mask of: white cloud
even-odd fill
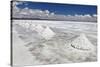
[[[51,13],[48,11],[50,10],[48,10],[43,11],[47,14]]]
[[[73,15],[60,15],[53,13],[55,12],[51,12],[48,10],[46,10],[42,11],[44,10],[34,9],[30,9],[27,7],[23,9],[18,8],[15,10],[13,10],[14,15],[13,13],[14,16],[12,17],[21,18],[36,18],[45,19],[49,19],[62,20],[72,20],[79,21],[77,20],[82,21],[96,21],[97,19],[93,17],[97,17],[97,15],[95,14],[92,16],[88,14],[84,15],[80,15],[76,14],[72,16]],[[19,3],[15,2],[14,5],[22,4],[23,3]],[[14,8],[16,8],[15,6]]]
[[[86,17],[90,18],[93,17],[89,14],[81,15],[76,14],[73,16],[78,17],[85,17],[88,18]]]
[[[52,11],[51,15],[55,15],[54,11],[53,13]]]
[[[85,17],[93,17],[91,15],[87,14],[85,15],[83,16]]]
[[[25,2],[20,2],[19,0],[18,2],[16,1],[11,2],[13,3],[13,7],[15,7],[20,4],[23,4]]]
[[[97,14],[93,14],[93,17],[97,17]]]

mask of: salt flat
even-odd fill
[[[13,48],[13,54],[14,64],[17,65],[30,65],[47,64],[56,64],[77,62],[81,62],[96,61],[97,59],[97,23],[89,22],[83,22],[65,21],[55,21],[37,20],[13,20],[12,25],[13,23],[13,32],[12,30],[13,36],[13,46],[15,46],[15,48]],[[25,62],[22,62],[23,57]],[[20,51],[24,51],[22,52],[20,54]],[[17,46],[19,47],[16,47]]]

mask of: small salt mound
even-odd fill
[[[56,34],[48,27],[47,26],[45,30],[44,28],[44,30],[41,35],[43,35],[41,36],[48,40],[49,39],[50,39]]]
[[[35,29],[36,25],[31,23],[29,29],[33,31],[37,29],[36,28]]]
[[[44,28],[39,24],[38,24],[35,29],[36,29],[36,30],[39,34],[43,32]]]
[[[52,38],[55,34],[48,26],[44,26],[40,24],[36,25],[32,25],[30,26],[31,28],[31,30],[35,30],[38,34],[47,40]]]
[[[30,24],[29,23],[25,23],[22,22],[18,23],[18,24],[23,27],[28,28],[30,27]]]
[[[74,40],[72,41],[71,46],[74,48],[81,50],[90,50],[88,51],[93,50],[94,45],[93,47],[93,45],[88,39],[85,34],[82,34]]]

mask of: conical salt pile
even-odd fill
[[[37,28],[35,29],[39,34],[43,32],[44,28],[39,24],[35,27]]]
[[[46,27],[46,28],[42,33],[41,35],[46,39],[47,39],[47,40],[52,38],[55,34],[49,27]]]
[[[30,30],[34,31],[35,30],[35,26],[37,25],[34,24],[30,24],[30,28],[29,26]]]
[[[82,34],[74,40],[72,41],[71,46],[74,48],[81,50],[92,50],[93,49],[93,45],[88,39],[85,35],[86,34]]]

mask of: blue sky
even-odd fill
[[[27,1],[23,2],[22,0],[23,3],[22,4],[18,4],[17,7],[22,9],[26,7],[30,9],[36,9],[45,10],[49,10],[50,12],[54,12],[56,14],[71,15],[76,15],[74,14],[82,15],[89,14],[90,15],[97,14],[97,6],[89,5],[82,5],[68,4],[64,4],[50,3],[36,2],[31,2]]]

